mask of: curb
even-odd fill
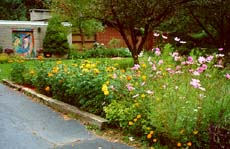
[[[60,112],[72,115],[76,118],[85,122],[88,124],[97,126],[100,129],[104,129],[108,122],[109,121],[105,119],[96,115],[86,112],[82,111],[78,108],[76,107],[54,99],[38,93],[31,89],[24,87],[20,85],[15,84],[8,80],[4,79],[2,80],[3,84],[4,84],[12,88],[14,88],[21,92],[26,93],[24,94],[28,95],[32,97],[35,97],[36,101],[44,104],[47,105]]]

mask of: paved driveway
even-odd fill
[[[132,148],[122,144],[109,142],[97,137],[89,132],[85,127],[75,120],[64,120],[62,116],[51,109],[42,104],[36,103],[29,99],[30,98],[1,84],[0,85],[0,149],[51,149],[55,148],[62,149],[127,149]]]

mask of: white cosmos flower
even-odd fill
[[[163,39],[168,39],[168,37],[163,35],[162,36]]]
[[[180,41],[180,38],[176,37],[173,39],[176,41]]]
[[[157,37],[161,34],[155,32],[153,35],[156,37]]]
[[[182,44],[188,43],[185,41],[180,41],[181,45]]]

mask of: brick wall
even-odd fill
[[[102,32],[98,32],[96,35],[96,40],[98,43],[102,43],[106,46],[109,46],[109,42],[114,38],[116,39],[120,39],[120,47],[127,47],[126,43],[125,42],[119,32],[115,29],[111,27],[106,27],[104,31]],[[152,49],[153,45],[153,40],[152,33],[150,33],[144,46],[144,48],[149,50]]]

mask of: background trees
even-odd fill
[[[174,10],[188,0],[160,0],[162,1],[154,0],[132,0],[134,1],[126,0],[92,0],[84,1],[62,0],[55,0],[57,5],[54,7],[57,11],[59,8],[59,14],[63,14],[74,20],[85,20],[89,19],[98,20],[106,24],[112,25],[114,27],[118,30],[126,43],[131,53],[135,63],[139,63],[138,60],[138,56],[143,49],[143,46],[146,40],[149,33],[167,18],[173,15]]]
[[[0,20],[29,20],[29,9],[37,8],[41,9],[42,8],[48,8],[50,3],[50,0],[1,0],[0,9],[1,13],[0,14]]]

